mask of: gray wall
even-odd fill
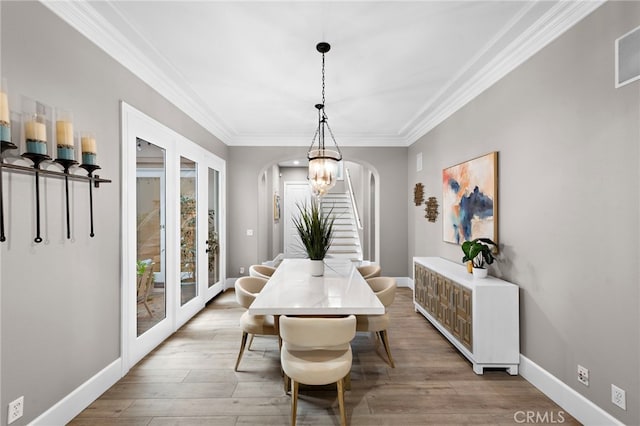
[[[26,95],[53,106],[63,106],[73,110],[76,129],[91,129],[97,133],[99,174],[114,181],[94,190],[96,238],[89,238],[87,184],[72,183],[74,241],[65,239],[63,188],[60,180],[43,178],[43,227],[46,243],[34,245],[34,193],[32,176],[5,173],[5,209],[9,242],[1,243],[1,300],[0,313],[2,344],[0,424],[6,424],[8,402],[21,395],[25,395],[24,416],[13,424],[24,425],[42,413],[120,356],[120,116],[119,103],[122,99],[220,156],[226,158],[226,146],[54,15],[38,2],[1,2],[1,31],[2,76],[9,80],[11,110],[20,111],[20,95]]]
[[[254,237],[245,236],[247,228],[255,230],[259,223],[258,188],[259,175],[268,167],[277,162],[306,156],[306,147],[229,147],[228,168],[228,186],[234,190],[228,193],[229,209],[234,214],[228,215],[228,266],[229,276],[237,276],[241,265],[247,270],[250,265],[258,262],[259,251],[258,233],[254,232]],[[407,205],[406,196],[402,189],[406,186],[407,148],[368,148],[340,147],[345,159],[354,158],[359,162],[377,170],[379,174],[381,212],[379,219],[382,224],[381,231],[381,265],[385,274],[392,276],[407,276]]]
[[[640,105],[638,82],[619,89],[614,88],[614,40],[640,24],[640,3],[610,1],[410,147],[407,196],[412,200],[412,188],[418,181],[426,185],[425,196],[435,195],[441,203],[441,172],[444,168],[492,151],[499,151],[499,237],[503,258],[491,272],[519,285],[521,289],[521,353],[625,423],[640,425],[639,406],[639,265],[639,165]],[[460,263],[462,255],[459,246],[442,242],[442,217],[434,225],[424,219],[424,206],[409,208],[409,250],[411,256],[438,255]],[[626,390],[627,412],[611,404],[610,388],[611,382]],[[585,387],[576,381],[576,364],[590,368],[590,387]],[[415,170],[415,155],[420,152],[424,155],[424,170],[418,174]]]

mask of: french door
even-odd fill
[[[128,105],[122,102],[123,201],[122,276],[122,348],[123,370],[126,371],[203,308],[207,301],[223,290],[225,257],[225,216],[224,212],[225,162],[221,159]]]

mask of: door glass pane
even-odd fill
[[[219,244],[219,171],[209,168],[208,171],[208,236],[207,242],[208,264],[208,288],[219,282],[219,251],[220,253]]]
[[[137,144],[136,214],[137,222],[137,250],[136,254],[137,268],[136,280],[137,296],[137,335],[139,336],[166,317],[165,274],[165,150],[151,143],[138,139]]]
[[[196,163],[188,159],[181,157],[180,162],[180,258],[181,304],[182,306],[197,295],[197,281],[196,277],[197,265],[197,225],[196,168]]]

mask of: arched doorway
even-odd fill
[[[260,263],[270,261],[285,253],[285,237],[286,227],[284,214],[285,198],[285,182],[303,182],[307,180],[307,159],[290,157],[264,167],[258,175],[259,198],[257,239],[258,247],[258,259]],[[330,193],[345,193],[349,190],[346,178],[348,169],[351,180],[355,201],[362,223],[362,229],[358,231],[361,242],[363,259],[379,263],[378,255],[380,251],[379,233],[379,189],[380,185],[379,174],[373,166],[365,162],[350,159],[343,161],[343,176]]]

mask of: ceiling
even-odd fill
[[[408,146],[597,7],[601,2],[566,1],[263,1],[83,1],[43,2],[52,10],[228,145],[271,146],[309,146],[318,122],[315,104],[321,102],[321,55],[314,48],[319,41],[329,42],[332,47],[326,55],[326,115],[340,146]]]

